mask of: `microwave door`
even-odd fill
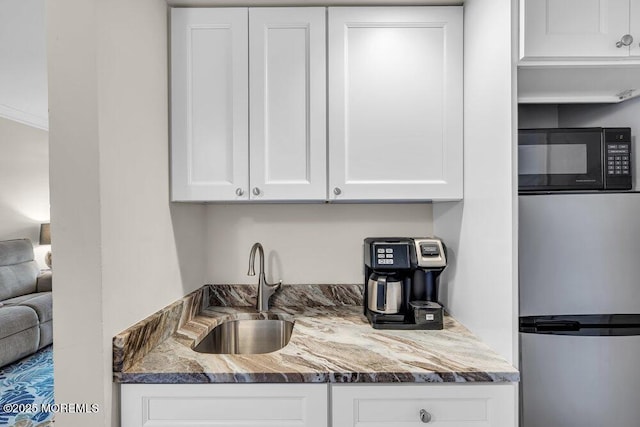
[[[519,132],[518,150],[519,184],[520,190],[565,190],[598,189],[603,188],[602,149],[602,128],[586,128],[584,129],[539,129],[523,130]]]

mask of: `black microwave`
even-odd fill
[[[612,191],[630,190],[632,186],[631,149],[631,128],[548,128],[544,129],[520,129],[518,137],[518,166],[519,192],[533,191],[596,190]]]

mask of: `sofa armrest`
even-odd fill
[[[36,292],[43,292],[52,291],[52,271],[46,271],[39,274],[37,278],[36,287]]]

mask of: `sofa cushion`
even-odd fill
[[[3,301],[4,307],[19,306],[29,307],[37,313],[38,321],[41,323],[52,320],[52,292],[41,292],[20,296]]]
[[[51,271],[45,271],[40,273],[37,277],[36,285],[37,287],[37,292],[43,292],[52,291],[52,275]]]
[[[40,331],[38,325],[30,328],[4,338],[0,338],[0,367],[19,360],[33,353],[38,350],[38,347]]]
[[[35,292],[36,290],[36,280],[39,270],[37,264],[34,260],[33,249],[31,242],[27,239],[0,241],[0,301],[10,298]]]
[[[39,322],[37,314],[32,308],[25,306],[11,306],[3,305],[0,309],[0,339],[2,339],[17,334],[34,327],[37,329]],[[35,345],[37,349],[38,340],[36,340]]]
[[[12,240],[0,241],[0,266],[4,266],[18,264],[34,260],[34,255],[32,243],[29,239],[16,239]]]

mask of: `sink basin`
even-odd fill
[[[294,325],[291,321],[276,319],[245,319],[224,322],[216,327],[198,344],[194,347],[195,351],[202,353],[225,354],[260,354],[273,352],[279,350],[288,344]]]

